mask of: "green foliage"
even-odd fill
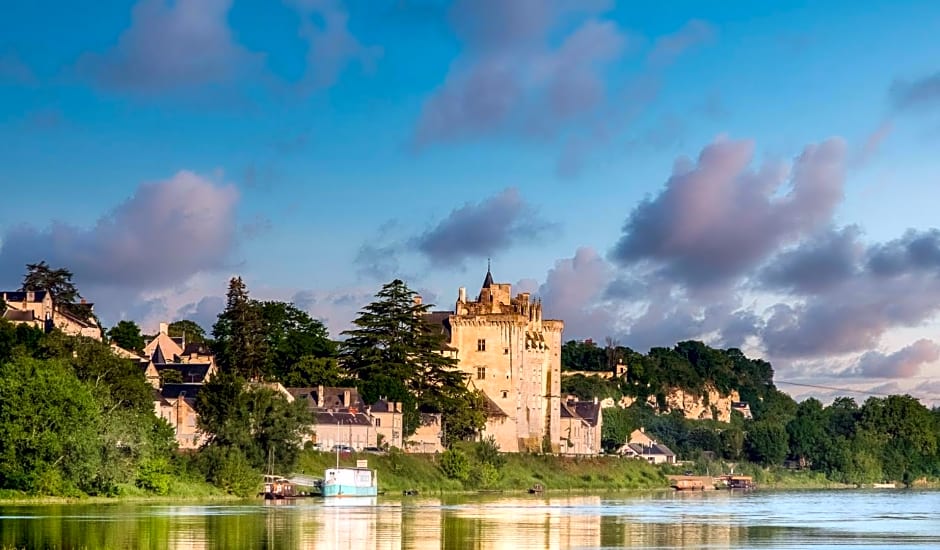
[[[489,465],[498,470],[504,467],[506,463],[506,458],[504,454],[500,453],[498,445],[494,436],[491,435],[486,438],[478,442],[473,445],[473,451],[476,459],[479,463]]]
[[[19,358],[0,366],[0,487],[42,494],[73,494],[79,491],[93,492],[101,463],[99,448],[101,421],[100,408],[93,395],[92,388],[78,379],[63,362]]]
[[[262,313],[249,298],[248,289],[240,277],[233,277],[229,284],[226,307],[219,315],[213,328],[214,344],[217,363],[221,370],[236,374],[244,378],[254,380],[260,379],[266,362],[267,344],[263,329]]]
[[[20,291],[46,291],[50,293],[52,300],[56,307],[62,307],[78,317],[84,319],[90,317],[92,313],[90,307],[79,302],[82,297],[72,281],[73,273],[65,268],[52,268],[44,260],[37,263],[27,265],[27,272],[23,280]]]
[[[602,447],[608,452],[612,452],[618,449],[627,442],[628,437],[632,431],[640,427],[635,420],[636,415],[630,410],[617,407],[609,408],[603,410],[603,418],[601,440]]]
[[[136,486],[148,492],[159,495],[168,495],[170,490],[174,473],[174,469],[168,459],[164,457],[160,457],[147,460],[141,463],[135,483]]]
[[[168,335],[171,337],[183,337],[186,343],[191,343],[198,344],[207,342],[205,330],[197,323],[191,320],[182,320],[173,322],[168,325]]]
[[[561,390],[563,394],[572,394],[583,400],[590,400],[596,397],[600,399],[612,398],[618,401],[622,395],[622,393],[617,382],[607,380],[598,376],[587,376],[580,374],[564,376],[561,381]]]
[[[108,331],[107,335],[113,343],[124,349],[140,353],[142,352],[145,345],[144,340],[139,326],[134,321],[122,320]]]
[[[230,447],[211,446],[201,452],[200,457],[207,479],[215,485],[230,494],[245,497],[256,495],[259,489],[261,477],[259,470],[253,468],[249,460],[239,449]]]
[[[416,294],[402,280],[395,280],[383,286],[376,296],[376,300],[363,308],[354,324],[355,328],[345,332],[347,339],[343,342],[340,354],[342,364],[358,381],[359,390],[367,402],[372,402],[383,396],[403,403],[405,435],[411,435],[418,426],[418,411],[444,414],[449,440],[472,437],[483,426],[482,399],[468,390],[465,383],[465,376],[457,367],[457,360],[441,353],[445,346],[444,336],[440,328],[431,325],[425,320],[431,305],[415,303]]]
[[[449,449],[440,455],[439,465],[443,473],[449,478],[464,482],[469,481],[472,469],[470,460],[464,452],[458,449]]]
[[[481,462],[476,464],[472,467],[468,481],[473,486],[479,488],[489,488],[495,486],[499,479],[500,473],[498,469],[489,463]]]
[[[234,449],[251,467],[260,470],[270,465],[280,471],[289,471],[293,466],[301,447],[301,437],[311,422],[304,401],[288,402],[283,395],[267,387],[249,385],[237,375],[223,372],[215,376],[203,386],[197,397],[196,405],[199,428],[210,435],[207,447],[220,449],[226,453]]]
[[[745,439],[745,449],[750,460],[765,465],[780,464],[786,458],[788,451],[788,439],[786,429],[782,424],[771,420],[753,422],[748,428]]]

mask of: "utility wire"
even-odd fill
[[[810,388],[852,393],[875,396],[887,397],[899,394],[894,394],[875,392],[871,391],[842,388],[827,386],[793,382],[778,380],[774,380],[774,384],[784,384]],[[930,400],[922,397],[912,396],[921,401]]]

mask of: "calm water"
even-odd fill
[[[189,505],[128,504],[41,506],[0,506],[0,541],[5,548],[312,548],[335,549],[409,548],[504,548],[508,549],[617,548],[880,548],[940,548],[940,491],[873,491],[661,493],[656,495],[445,498],[379,498],[333,506],[321,500],[303,500],[285,504]]]

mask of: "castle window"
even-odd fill
[[[504,399],[508,398],[508,391],[506,390],[502,390],[502,398]]]
[[[481,366],[482,367],[477,367],[476,372],[476,377],[478,380],[482,380],[486,378],[486,368]]]
[[[509,348],[507,347],[508,348],[504,348],[504,355],[508,355],[509,353]]]
[[[478,339],[477,342],[477,350],[480,351],[485,351],[486,349],[486,343],[485,339]]]

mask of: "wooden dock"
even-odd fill
[[[666,477],[668,477],[671,487],[679,491],[697,491],[714,490],[715,486],[714,479],[709,476],[672,475]]]

